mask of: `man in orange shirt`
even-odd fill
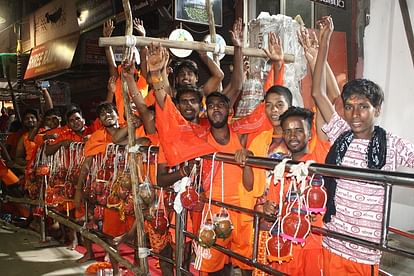
[[[289,151],[291,158],[296,161],[305,161],[312,160],[318,163],[324,163],[325,158],[330,146],[329,142],[319,139],[312,131],[314,113],[307,109],[291,106],[279,117],[282,133],[283,141]],[[305,242],[304,246],[298,245],[293,246],[292,260],[286,263],[277,264],[273,264],[274,268],[290,275],[320,275],[322,267],[322,243],[321,236],[310,233]],[[263,197],[259,198],[257,203],[255,209],[274,216],[277,212],[276,206],[281,199],[279,197],[280,184],[276,185],[270,184]],[[312,225],[322,227],[322,215],[317,215],[312,217]],[[317,140],[314,147],[311,150],[310,143],[312,138]],[[266,230],[262,224],[261,231],[261,235],[267,235]],[[255,275],[263,275],[263,272],[255,271]],[[287,192],[286,188],[283,198]],[[259,261],[265,261],[264,259]]]
[[[241,201],[248,200],[246,192],[253,190],[252,169],[248,166],[241,166],[215,161],[212,184],[210,181],[211,171],[207,171],[203,179],[203,187],[207,196],[212,188],[212,200],[222,201],[222,194],[225,202],[232,205],[241,206]],[[217,92],[213,92],[207,96],[206,100],[207,112],[207,116],[211,127],[207,139],[208,143],[214,147],[217,152],[232,153],[243,149],[238,134],[232,131],[228,123],[230,101],[224,94]],[[216,244],[223,246],[247,258],[251,257],[252,249],[252,217],[248,216],[229,210],[230,218],[234,227],[233,231],[229,237],[225,239],[217,239]],[[201,264],[201,271],[210,273],[208,275],[229,275],[231,267],[230,265],[241,268],[242,275],[249,275],[252,268],[240,261],[234,258],[230,258],[226,255],[214,249],[210,249],[210,256],[206,259],[204,255]],[[212,205],[212,210],[213,214],[218,213],[221,209]],[[243,160],[235,159],[243,165]],[[245,155],[250,155],[247,151]]]

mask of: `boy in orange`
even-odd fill
[[[212,188],[212,200],[222,201],[222,173],[224,181],[224,202],[232,205],[241,206],[241,202],[247,200],[245,192],[253,190],[252,169],[248,166],[241,167],[241,166],[225,163],[221,165],[217,165],[222,163],[216,161],[216,165],[214,169],[213,181],[210,187],[210,171],[206,171],[206,175],[203,178],[203,187],[207,196]],[[224,95],[218,92],[213,92],[207,96],[206,100],[207,110],[207,116],[211,127],[207,139],[208,143],[214,147],[217,152],[236,153],[236,151],[243,150],[239,136],[229,128],[228,121],[230,100]],[[250,237],[252,237],[252,217],[246,216],[233,211],[229,211],[230,217],[234,227],[231,235],[226,239],[217,239],[216,244],[226,247],[239,254],[246,257],[251,257],[252,251],[252,245]],[[201,264],[201,271],[210,273],[208,275],[229,275],[230,271],[230,264],[241,269],[243,275],[249,275],[252,268],[237,259],[231,258],[224,254],[214,249],[210,249],[210,255],[207,259],[204,255]],[[213,214],[219,212],[220,208],[212,206],[212,210]],[[242,165],[244,160],[235,159]]]
[[[86,142],[84,150],[85,160],[81,168],[78,182],[76,187],[75,198],[75,206],[79,209],[82,195],[82,189],[91,168],[93,157],[99,154],[104,154],[107,146],[112,142],[112,135],[119,129],[117,109],[110,103],[102,103],[97,108],[97,113],[101,122],[103,127],[92,134],[89,140]],[[133,223],[133,218],[126,217],[125,221],[121,221],[119,215],[118,211],[105,208],[104,211],[104,222],[102,231],[109,236],[116,237],[127,232],[131,227]],[[84,262],[94,258],[92,247],[92,243],[89,241],[85,241],[87,249],[85,255],[77,262]],[[117,275],[118,271],[118,266],[116,261],[110,257],[113,268],[114,275]]]
[[[283,140],[289,150],[291,158],[296,161],[305,161],[312,160],[318,163],[323,163],[330,146],[329,142],[316,138],[317,142],[311,152],[309,143],[312,139],[313,113],[309,110],[298,107],[290,107],[279,117],[283,132]],[[292,260],[286,263],[279,264],[275,263],[273,265],[275,269],[282,271],[291,275],[307,275],[316,276],[321,274],[322,268],[322,250],[321,237],[310,233],[305,242],[304,246],[298,245],[293,246]],[[264,213],[274,215],[276,211],[275,207],[281,199],[279,197],[280,184],[275,186],[271,184],[264,198],[261,198],[256,206],[256,210],[263,210]],[[322,227],[322,215],[312,216],[312,225]],[[285,199],[286,190],[283,197]],[[255,274],[260,276],[260,273]]]

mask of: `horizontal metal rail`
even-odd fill
[[[394,185],[399,186],[414,188],[414,173],[407,173],[391,171],[387,171],[372,169],[357,168],[353,167],[331,165],[316,163],[314,163],[309,166],[309,172],[328,176],[369,182],[373,182],[373,184],[384,186],[384,183],[390,183]],[[272,169],[281,162],[281,160],[262,157],[249,156],[246,161],[246,165],[253,166],[257,168]],[[215,159],[216,160],[222,161],[233,164],[238,164],[234,158],[234,154],[224,153],[217,153]],[[293,165],[300,163],[300,162],[291,160],[287,162],[286,167],[289,168]],[[158,147],[151,147],[150,152],[158,153]],[[202,156],[202,158],[209,159],[213,159],[213,154],[212,154]],[[147,146],[143,146],[139,149],[145,152],[149,150]]]

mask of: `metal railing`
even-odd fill
[[[384,187],[384,213],[381,236],[380,242],[377,243],[342,234],[322,228],[316,227],[312,227],[312,232],[318,234],[327,236],[361,245],[367,247],[395,254],[409,258],[414,259],[414,253],[400,248],[393,247],[388,245],[388,239],[391,198],[393,186],[398,186],[414,188],[414,174],[406,173],[346,167],[313,163],[309,167],[309,172],[323,175],[369,182]],[[257,261],[259,229],[259,222],[260,218],[265,218],[268,220],[275,220],[276,216],[270,216],[263,213],[213,200],[211,204],[253,216],[254,235],[253,242],[253,253],[251,258],[247,258],[218,245],[212,247],[253,267],[257,268],[273,275],[284,275],[284,274],[271,268]],[[150,254],[164,261],[175,264],[175,269],[176,275],[191,275],[191,273],[182,267],[184,250],[183,247],[185,237],[196,238],[195,233],[185,232],[185,219],[183,220],[177,215],[175,225],[170,226],[176,229],[176,256],[175,260],[166,258],[153,252]],[[272,169],[281,162],[280,160],[258,157],[247,157],[246,165],[264,169]],[[214,160],[237,164],[233,154],[217,153]],[[295,161],[288,161],[285,168],[289,170],[291,166],[300,163]],[[150,152],[158,152],[158,147],[151,147]],[[212,159],[213,155],[208,155],[201,157],[207,159]],[[140,147],[141,150],[147,152],[148,147]],[[396,234],[404,235],[404,232]],[[38,202],[33,203],[37,206]],[[18,202],[22,199],[16,199]]]

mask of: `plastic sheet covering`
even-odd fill
[[[268,36],[269,32],[273,32],[281,38],[284,51],[284,53],[293,54],[295,57],[295,62],[290,64],[285,64],[284,81],[285,85],[290,89],[293,95],[293,105],[299,106],[303,106],[303,101],[300,89],[300,81],[306,75],[307,65],[303,49],[298,42],[297,33],[300,27],[299,23],[290,17],[283,15],[271,15],[266,12],[261,12],[257,19],[255,19],[249,22],[249,47],[260,48],[268,48]],[[265,58],[250,58],[250,76],[258,80],[263,83],[270,69],[271,64]]]
[[[248,79],[243,83],[241,99],[238,104],[236,112],[236,117],[243,117],[249,115],[255,108],[264,98],[264,93],[262,83],[257,79]]]

